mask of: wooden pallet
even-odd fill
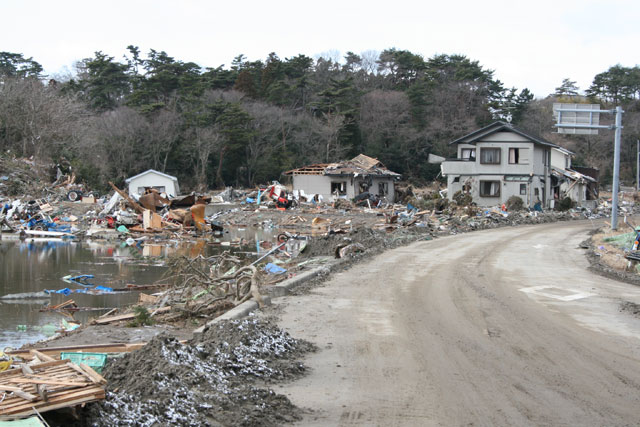
[[[77,365],[66,359],[42,362],[30,365],[23,364],[16,368],[0,373],[0,420],[9,420],[40,412],[44,412],[65,407],[69,407],[104,399],[105,393],[104,387],[106,380],[87,365],[83,364]]]

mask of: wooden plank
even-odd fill
[[[7,391],[11,392],[20,397],[23,399],[30,401],[34,401],[38,399],[38,396],[32,394],[24,391],[21,388],[17,387],[10,386],[4,385],[0,385],[0,391]]]
[[[72,393],[64,393],[57,396],[53,396],[46,402],[39,400],[27,403],[24,400],[11,402],[10,404],[5,405],[4,403],[0,405],[0,415],[10,414],[33,407],[42,407],[50,404],[54,404],[82,397],[86,399],[87,396],[94,396],[99,395],[97,392],[87,389],[78,394],[76,388],[76,392]],[[104,394],[104,390],[100,389],[103,392]]]
[[[126,320],[130,320],[136,317],[134,313],[130,313],[121,315],[95,319],[91,322],[94,324],[106,324],[118,321]],[[168,306],[156,310],[155,313],[160,313],[170,311],[172,307]]]
[[[30,384],[43,384],[56,385],[71,386],[84,387],[91,384],[84,382],[60,381],[39,377],[32,377],[30,376],[26,378],[14,378],[9,381],[13,383]]]
[[[83,363],[82,362],[79,366],[90,378],[93,382],[100,384],[105,384],[107,383],[106,379],[101,376],[97,372],[87,365]]]
[[[65,363],[65,362],[58,360],[53,360],[55,361],[46,362],[38,364],[30,365],[31,368],[35,370],[40,369],[42,369],[57,366],[66,364]]]
[[[68,362],[67,365],[70,368],[82,375],[86,375],[86,373],[77,365],[71,362]]]
[[[66,396],[70,393],[75,393],[83,389],[76,387],[57,387],[52,389],[48,389],[48,394],[49,400],[53,400],[58,399],[62,396]],[[4,409],[21,405],[25,403],[24,400],[16,396],[12,396],[4,399],[0,404],[0,408]],[[22,391],[33,395],[36,391],[34,385],[22,385]],[[84,389],[91,388],[98,387],[92,383],[90,386],[84,387]]]
[[[83,403],[104,399],[105,395],[104,388],[93,386],[88,388],[74,392],[50,398],[49,402],[42,402],[24,403],[20,405],[16,405],[9,408],[4,408],[0,403],[0,420],[5,415],[27,415],[31,413],[33,406],[40,412],[45,412],[50,410],[73,406]]]
[[[75,304],[75,300],[71,299],[59,304],[58,304],[54,306],[46,307],[46,310],[54,310],[62,308],[68,305]]]
[[[114,343],[91,345],[92,344],[84,345],[68,346],[60,347],[40,348],[36,350],[55,358],[55,359],[59,359],[61,352],[97,352],[112,353],[129,352],[140,348],[147,343],[134,343],[128,344],[118,343]],[[20,357],[26,359],[30,359],[30,354],[29,350],[13,350],[7,352],[8,355]]]
[[[107,317],[112,314],[116,312],[118,309],[119,308],[114,308],[112,309],[100,316],[99,316],[100,318]]]
[[[136,212],[136,213],[141,214],[144,212],[144,208],[140,205],[134,200],[125,192],[116,187],[112,182],[109,182],[109,185],[119,194],[133,207]]]
[[[65,402],[58,404],[54,405],[50,405],[45,408],[35,408],[39,410],[37,412],[30,408],[29,407],[27,411],[19,413],[13,415],[12,419],[18,416],[22,417],[22,416],[38,414],[36,413],[40,412],[44,412],[63,408],[76,406],[81,404],[99,400],[104,399],[104,397],[100,398],[89,400],[82,398],[75,401],[69,402]]]
[[[56,360],[52,357],[40,352],[40,351],[33,349],[29,351],[30,354],[36,357],[42,361],[43,362],[51,362]]]

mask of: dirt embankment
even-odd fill
[[[583,248],[587,249],[586,256],[590,263],[590,269],[596,273],[605,277],[635,285],[640,285],[640,276],[635,267],[636,263],[628,261],[625,257],[625,249],[616,246],[606,239],[629,232],[629,229],[625,230],[611,231],[605,226],[593,232],[590,238],[585,241],[581,244]]]

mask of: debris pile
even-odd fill
[[[223,322],[207,330],[200,336],[183,345],[166,335],[157,336],[139,351],[135,351],[107,365],[104,375],[108,382],[107,400],[85,410],[83,423],[99,426],[140,425],[203,425],[274,426],[300,419],[300,411],[287,398],[259,384],[292,379],[304,374],[305,366],[297,360],[305,353],[313,350],[313,344],[294,339],[271,323],[250,318],[242,321]]]
[[[105,379],[84,363],[76,364],[71,362],[67,359],[57,360],[36,351],[32,351],[33,361],[29,364],[21,363],[14,368],[0,372],[0,419],[14,419],[25,416],[44,412],[64,407],[70,407],[103,399],[105,395],[104,387]]]
[[[198,256],[194,258],[183,256],[171,258],[168,262],[169,269],[168,273],[174,285],[172,290],[167,293],[166,298],[175,309],[191,316],[210,314],[239,304],[252,297],[262,306],[264,305],[259,288],[264,276],[255,265],[243,265],[242,260],[226,252],[220,255],[209,257]]]

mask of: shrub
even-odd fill
[[[464,193],[461,191],[457,191],[453,196],[453,200],[455,201],[458,206],[469,206],[472,202],[472,196],[468,193]]]
[[[561,211],[566,211],[570,209],[575,206],[575,205],[572,199],[568,197],[566,197],[560,201],[556,204],[556,210]]]
[[[154,322],[149,312],[145,307],[141,306],[137,306],[134,308],[135,318],[130,322],[129,322],[128,326],[133,327],[152,325]]]
[[[524,206],[524,201],[518,196],[513,195],[509,198],[506,203],[506,207],[508,211],[518,211],[523,210]]]

